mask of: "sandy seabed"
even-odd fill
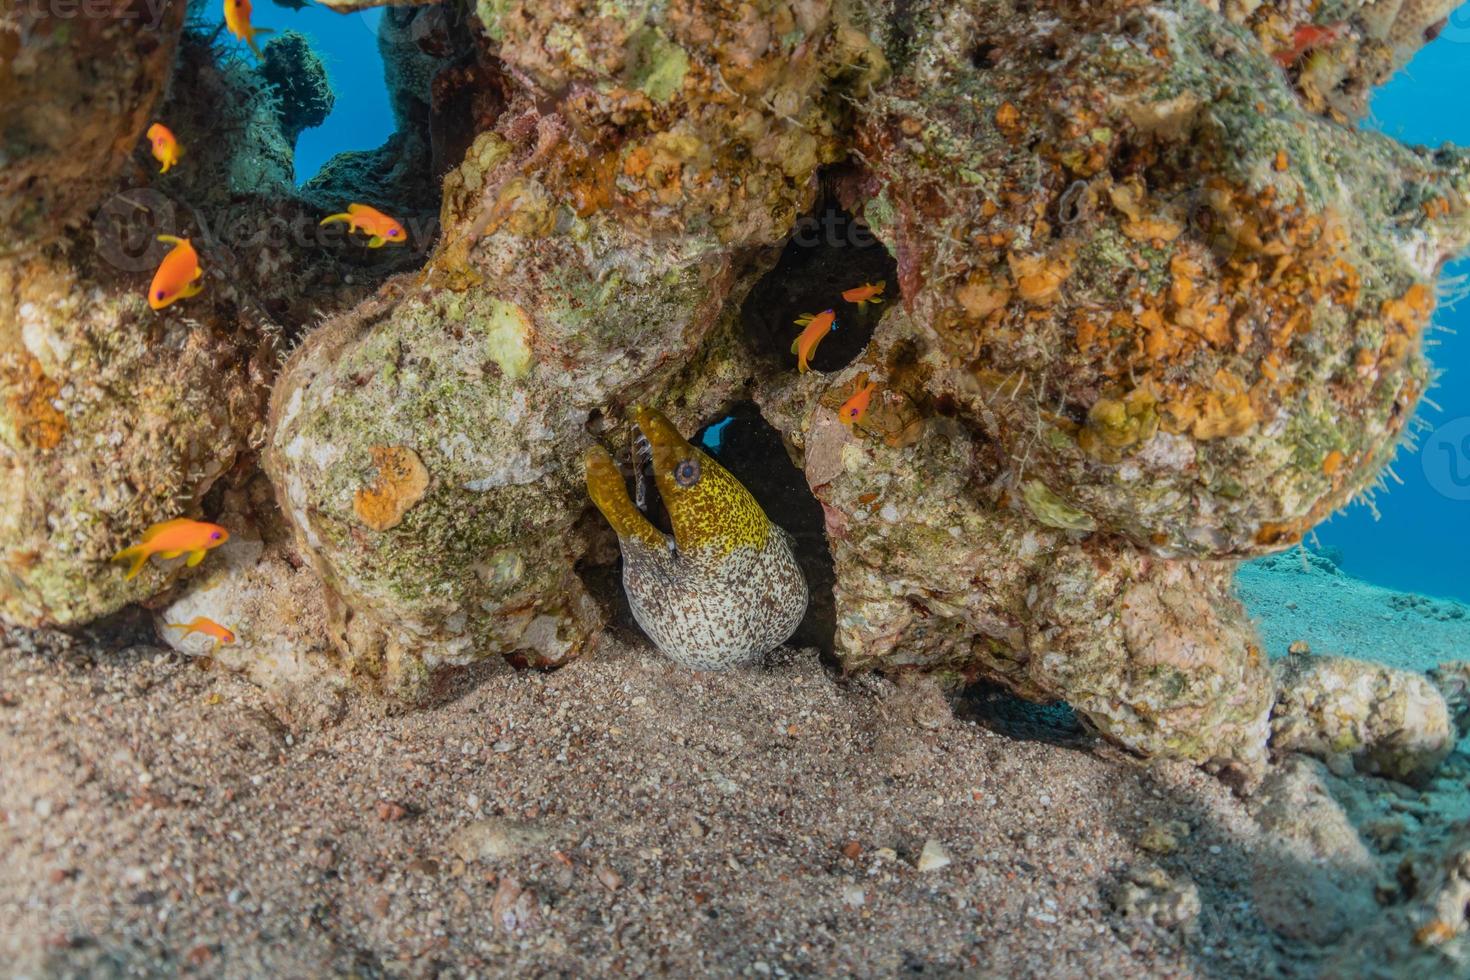
[[[811,651],[780,651],[765,668],[712,676],[684,672],[619,631],[591,658],[554,673],[515,672],[501,665],[464,673],[436,709],[390,716],[359,701],[334,726],[292,732],[253,686],[148,644],[113,650],[56,633],[0,634],[0,973],[11,976],[793,976],[1253,977],[1319,975],[1322,960],[1373,906],[1262,888],[1262,880],[1297,873],[1259,824],[1251,802],[1191,765],[1137,761],[1044,715],[1016,723],[1013,703],[945,699],[930,682],[840,677]],[[1464,792],[1467,760],[1457,754],[1426,793],[1363,777],[1332,781],[1365,799],[1406,800],[1432,813],[1435,793]]]

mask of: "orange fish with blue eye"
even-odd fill
[[[829,309],[815,315],[805,314],[793,321],[804,329],[791,346],[791,352],[798,356],[798,372],[803,373],[809,370],[809,360],[822,340],[827,334],[836,330],[838,326],[834,310]]]
[[[184,518],[177,518],[155,524],[146,529],[139,543],[123,549],[112,556],[111,561],[126,561],[131,563],[126,580],[136,577],[151,557],[156,554],[165,559],[172,559],[188,553],[187,567],[197,566],[209,551],[225,543],[229,537],[227,529],[216,524]]]
[[[253,9],[250,0],[224,0],[224,15],[226,26],[231,34],[238,40],[244,41],[259,60],[263,56],[255,40],[256,35],[274,33],[269,29],[256,29],[251,23]]]
[[[166,626],[183,631],[179,637],[180,641],[195,633],[200,633],[213,638],[213,647],[232,644],[236,642],[235,634],[227,628],[206,617],[200,616],[185,624],[167,622]]]
[[[856,379],[857,389],[854,394],[843,403],[838,412],[840,421],[850,428],[865,421],[872,396],[877,387],[877,382],[868,382],[868,375],[863,371]]]
[[[184,151],[172,131],[161,123],[154,123],[149,128],[146,135],[150,142],[152,155],[161,165],[160,173],[165,173],[178,163]]]
[[[198,260],[198,255],[189,240],[167,235],[159,235],[158,241],[174,246],[160,263],[150,286],[148,296],[149,305],[155,310],[160,310],[178,300],[194,296],[203,290],[204,285],[201,281],[203,273]]]
[[[841,295],[844,300],[862,307],[870,303],[878,304],[883,302],[882,295],[886,286],[886,281],[881,280],[875,284],[867,282],[861,286],[846,290]]]
[[[407,235],[401,224],[373,207],[357,203],[349,204],[347,212],[330,215],[319,223],[324,226],[336,222],[347,222],[349,232],[360,231],[371,236],[366,244],[371,248],[379,248],[386,244],[395,244],[406,243]]]

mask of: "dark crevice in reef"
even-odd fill
[[[707,450],[749,490],[772,521],[786,530],[795,541],[795,553],[807,582],[809,597],[808,611],[788,644],[795,646],[814,646],[830,657],[835,633],[834,566],[826,536],[822,507],[813,495],[801,470],[790,461],[780,433],[763,418],[754,403],[744,402],[735,406],[726,417],[700,430],[691,441]]]
[[[981,726],[1014,740],[1035,741],[1071,748],[1084,748],[1092,745],[1096,739],[1066,702],[1036,703],[1022,699],[1001,686],[981,681],[968,687],[957,696],[955,711],[957,717],[975,722]]]
[[[827,198],[812,214],[800,219],[773,269],[751,290],[741,309],[741,322],[748,342],[755,355],[785,369],[796,370],[797,360],[790,347],[802,330],[795,322],[798,317],[831,309],[836,313],[837,329],[824,339],[809,362],[812,369],[824,372],[838,371],[857,358],[868,343],[885,308],[899,299],[896,261],[862,222]],[[843,291],[878,280],[886,283],[883,303],[860,307],[842,300]]]

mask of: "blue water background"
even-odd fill
[[[395,122],[386,89],[382,59],[377,46],[377,30],[383,16],[381,7],[343,15],[316,4],[296,9],[256,0],[251,21],[257,30],[270,29],[278,33],[291,29],[308,36],[327,70],[336,101],[330,115],[321,126],[304,131],[299,138],[295,158],[295,175],[298,185],[307,181],[335,154],[348,150],[368,150],[380,147],[395,130]],[[208,0],[206,20],[223,23],[223,0]],[[250,57],[245,45],[222,32],[220,43],[237,46],[243,57]],[[262,46],[270,40],[270,34],[256,38]]]
[[[1419,416],[1430,428],[1419,435],[1419,449],[1404,448],[1391,468],[1403,485],[1388,477],[1388,490],[1375,495],[1378,520],[1366,504],[1354,504],[1318,528],[1317,539],[1338,552],[1341,567],[1352,575],[1394,589],[1470,600],[1470,502],[1467,491],[1447,495],[1430,482],[1455,490],[1457,475],[1470,480],[1470,459],[1457,435],[1447,452],[1443,439],[1435,440],[1432,431],[1470,417],[1470,297],[1455,304],[1442,304],[1436,313],[1430,356],[1441,377],[1427,396],[1441,409],[1422,403]],[[1466,107],[1466,88],[1470,81],[1470,6],[1458,10],[1442,35],[1419,53],[1409,66],[1374,95],[1369,124],[1406,142],[1434,146],[1447,142],[1470,147],[1470,113]],[[1470,262],[1460,261],[1447,266],[1446,276],[1470,275]]]

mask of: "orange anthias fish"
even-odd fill
[[[272,33],[271,29],[257,29],[251,25],[252,7],[250,0],[224,0],[224,16],[227,29],[237,39],[245,42],[258,59],[262,54],[255,40],[256,35]]]
[[[203,275],[198,259],[198,255],[189,240],[167,235],[159,235],[158,241],[174,246],[162,260],[149,288],[148,301],[153,310],[161,310],[177,300],[194,296],[203,290],[204,284],[199,281]]]
[[[212,637],[214,641],[213,646],[233,644],[236,639],[235,634],[227,628],[203,616],[198,616],[188,624],[172,623],[166,623],[168,627],[183,630],[180,640],[194,633],[201,633]]]
[[[228,531],[219,525],[183,518],[178,518],[152,525],[145,531],[139,544],[124,549],[112,556],[111,561],[127,561],[131,563],[126,579],[130,580],[138,575],[150,557],[156,554],[170,560],[188,552],[187,566],[194,567],[202,561],[208,551],[225,543],[229,537]]]
[[[1321,26],[1308,24],[1297,27],[1292,36],[1291,46],[1276,53],[1275,58],[1282,67],[1288,68],[1295,64],[1304,54],[1313,49],[1330,45],[1343,37],[1346,31],[1346,25]]]
[[[388,243],[406,243],[407,239],[406,233],[400,223],[372,207],[361,204],[354,203],[349,205],[348,212],[331,215],[321,221],[321,225],[337,222],[347,222],[350,231],[361,231],[371,236],[367,244],[371,248],[378,248]]]
[[[864,372],[859,374],[856,380],[858,390],[839,408],[839,418],[842,423],[850,428],[864,420],[868,411],[871,398],[877,387],[877,382],[868,382],[868,375]]]
[[[791,351],[798,356],[798,371],[803,373],[809,370],[809,360],[824,337],[829,333],[837,329],[835,312],[829,309],[815,315],[803,315],[793,322],[805,328],[792,344]]]
[[[887,283],[881,280],[875,284],[869,283],[844,291],[841,295],[844,300],[862,307],[870,303],[878,304],[883,301],[881,297]]]
[[[146,132],[150,142],[152,155],[161,165],[160,173],[165,173],[180,161],[183,151],[175,136],[170,129],[160,123],[153,123]]]

